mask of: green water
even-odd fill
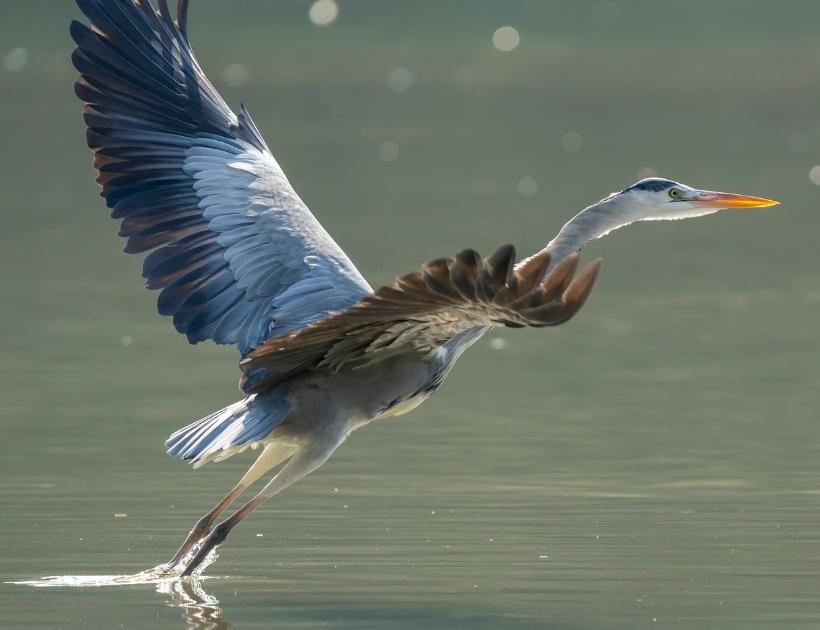
[[[820,625],[820,446],[818,403],[820,190],[807,175],[820,160],[820,6],[815,2],[621,2],[601,7],[593,2],[342,2],[337,23],[321,30],[307,22],[308,3],[195,1],[189,27],[202,64],[232,105],[244,100],[297,189],[374,285],[415,268],[420,262],[470,246],[486,252],[507,241],[527,252],[538,249],[575,210],[635,180],[642,167],[693,185],[779,198],[784,204],[772,211],[720,215],[690,222],[639,225],[590,246],[588,254],[606,258],[601,278],[585,310],[568,326],[552,330],[504,331],[469,351],[437,396],[410,415],[357,432],[323,468],[267,504],[236,530],[202,583],[47,589],[0,584],[0,626],[36,628],[326,627],[339,628],[813,628]],[[161,442],[176,428],[238,398],[236,356],[231,348],[189,347],[141,287],[138,260],[124,256],[94,184],[68,65],[70,4],[41,0],[7,6],[0,24],[0,53],[23,46],[30,57],[21,72],[0,71],[3,165],[0,171],[0,308],[4,332],[0,341],[0,580],[19,581],[54,575],[124,575],[169,558],[194,521],[234,483],[251,461],[242,457],[195,471],[165,456]],[[506,55],[491,47],[492,31],[508,23],[520,29],[521,45]],[[416,81],[403,93],[386,88],[385,76],[396,67],[410,69]],[[238,62],[247,66],[247,85],[226,87],[225,69]],[[570,154],[561,145],[567,131],[582,134],[581,150]],[[534,196],[520,195],[517,182],[527,175],[539,183]],[[397,143],[398,160],[378,159],[382,142]]]

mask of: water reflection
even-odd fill
[[[197,578],[168,580],[158,583],[156,588],[157,592],[170,596],[172,601],[167,602],[169,606],[183,608],[183,617],[187,623],[189,629],[206,630],[219,630],[229,628],[231,624],[222,618],[222,610],[217,599],[205,590],[201,579]]]
[[[38,588],[72,587],[76,588],[126,586],[132,586],[148,584],[154,585],[156,592],[166,597],[166,604],[173,608],[180,608],[189,630],[222,630],[232,627],[222,616],[222,609],[217,598],[206,591],[204,581],[213,577],[192,576],[184,578],[177,576],[168,577],[159,566],[139,573],[126,575],[82,575],[48,576],[33,580],[10,582],[13,584]]]

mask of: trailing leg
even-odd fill
[[[225,540],[232,529],[244,518],[264,502],[317,468],[326,461],[341,441],[341,439],[330,444],[325,442],[315,443],[296,452],[290,460],[256,496],[245,504],[231,516],[213,529],[203,543],[192,560],[188,564],[182,573],[183,576],[192,574],[214,548]]]
[[[178,565],[202,539],[208,535],[219,516],[250,486],[266,472],[291,456],[294,451],[294,447],[273,442],[268,444],[247,472],[227,495],[222,499],[206,514],[198,520],[173,558],[164,565],[165,569],[169,571]]]

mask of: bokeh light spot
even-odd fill
[[[523,176],[518,182],[517,187],[519,192],[522,196],[531,197],[537,192],[538,188],[538,183],[533,177],[529,176]]]
[[[499,28],[493,33],[492,40],[494,46],[498,51],[507,52],[514,50],[520,43],[520,37],[518,31],[511,26],[505,26],[500,28]]]
[[[647,166],[640,169],[637,174],[638,180],[653,177],[657,177],[658,173],[655,169],[649,166]]]
[[[386,162],[390,162],[396,160],[399,154],[399,149],[397,144],[392,141],[385,141],[380,144],[377,150],[377,155],[379,159]]]
[[[311,6],[309,10],[309,17],[312,23],[318,26],[325,26],[329,25],[335,21],[338,15],[338,6],[334,0],[316,0]]]
[[[498,351],[506,349],[507,344],[506,340],[502,338],[494,338],[490,340],[490,347],[494,350],[498,350]]]
[[[561,143],[564,150],[568,153],[577,153],[583,148],[583,138],[580,133],[573,131],[569,131],[562,136]]]
[[[7,52],[4,58],[4,67],[7,72],[19,72],[23,70],[27,64],[29,59],[28,51],[24,48],[14,48]]]
[[[810,169],[809,173],[809,177],[810,181],[816,185],[820,186],[820,165],[815,165]]]
[[[395,68],[388,73],[385,78],[385,82],[388,88],[396,92],[404,92],[412,88],[415,82],[415,74],[410,70],[406,68]]]
[[[226,84],[231,87],[240,87],[246,84],[250,78],[250,70],[243,64],[236,63],[238,64],[232,64],[225,68],[223,75],[223,79]]]

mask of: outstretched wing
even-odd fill
[[[296,330],[332,311],[345,309],[372,291],[365,279],[296,195],[244,107],[235,115],[203,74],[192,52],[186,34],[187,0],[179,0],[176,19],[171,17],[166,0],[159,0],[156,12],[148,0],[75,0],[92,25],[71,22],[71,34],[78,46],[71,58],[80,74],[75,90],[84,103],[88,145],[93,151],[103,195],[113,217],[121,220],[120,235],[127,238],[126,253],[152,252],[145,258],[143,272],[148,289],[160,289],[158,311],[173,316],[175,328],[193,343],[207,339],[224,344],[236,344],[243,355],[267,338]]]
[[[550,260],[549,253],[542,252],[518,269],[514,269],[515,249],[508,244],[484,260],[473,250],[464,250],[453,259],[438,259],[424,265],[420,272],[411,273],[377,290],[348,309],[311,324],[298,332],[269,339],[240,363],[244,374],[242,386],[247,393],[261,391],[287,377],[306,369],[338,371],[343,366],[362,367],[402,353],[428,354],[458,334],[474,327],[505,325],[511,327],[560,325],[570,319],[583,305],[597,277],[600,261],[592,262],[573,280],[580,257],[577,253],[565,258],[541,281]]]

